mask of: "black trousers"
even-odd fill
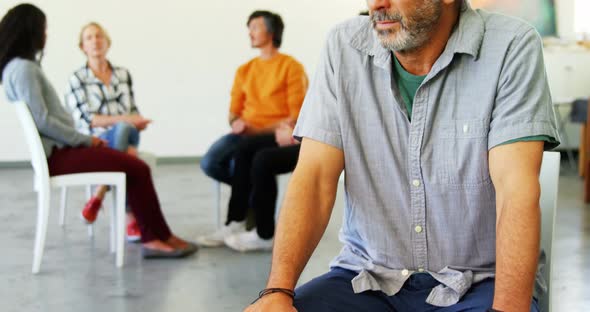
[[[234,173],[231,184],[232,188],[226,225],[233,221],[245,221],[248,209],[254,210],[258,235],[265,240],[274,237],[275,221],[274,216],[278,190],[276,175],[293,171],[297,163],[299,152],[299,144],[284,147],[280,147],[275,141],[274,133],[245,137],[239,144],[234,155]]]

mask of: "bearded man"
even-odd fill
[[[559,141],[545,70],[540,37],[532,26],[513,18],[472,9],[467,0],[367,0],[370,16],[356,18],[341,24],[331,31],[297,123],[294,136],[302,141],[299,161],[290,182],[276,232],[271,272],[267,287],[246,311],[533,311],[538,311],[537,299],[542,293],[544,284],[537,272],[540,252],[539,174],[543,151],[555,147]],[[330,266],[330,271],[294,290],[300,275],[326,228],[333,208],[339,176],[344,169],[346,201],[340,239],[344,246]]]

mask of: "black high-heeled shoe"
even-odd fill
[[[141,251],[143,259],[174,259],[186,257],[188,255],[185,251],[180,249],[176,249],[172,251],[165,251],[154,249],[143,247],[141,247]]]

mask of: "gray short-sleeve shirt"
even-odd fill
[[[343,224],[340,234],[344,247],[330,266],[353,270],[359,273],[352,283],[354,291],[380,290],[389,295],[396,294],[410,275],[417,272],[427,272],[442,283],[431,292],[427,302],[439,306],[448,306],[458,302],[473,283],[495,275],[495,192],[488,169],[488,150],[504,142],[524,137],[543,135],[559,140],[545,70],[540,37],[531,26],[517,19],[473,9],[465,1],[458,22],[443,52],[416,93],[411,123],[393,75],[392,53],[381,46],[367,17],[357,17],[338,26],[330,33],[315,75],[305,100],[294,134],[328,144],[343,150],[345,157],[345,181],[346,201]],[[556,142],[547,142],[546,148],[553,148]]]

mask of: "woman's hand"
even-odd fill
[[[134,126],[140,131],[145,129],[152,121],[151,119],[147,119],[140,115],[128,115],[125,121],[132,124]]]
[[[108,146],[108,142],[106,140],[93,136],[92,138],[91,147],[104,147]]]

